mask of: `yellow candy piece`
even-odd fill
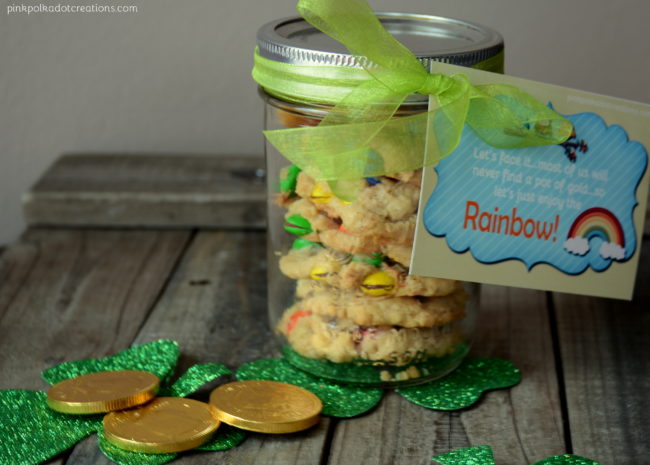
[[[331,272],[328,268],[321,266],[317,266],[311,269],[310,275],[311,279],[324,281],[322,280],[324,280],[329,276]]]
[[[363,292],[373,296],[382,296],[387,295],[393,292],[395,285],[394,279],[386,273],[381,271],[372,274],[366,277],[360,287]]]
[[[317,183],[311,191],[310,196],[312,201],[318,203],[326,203],[330,201],[333,196],[333,194],[327,190],[325,188],[321,183]]]

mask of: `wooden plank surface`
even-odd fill
[[[52,230],[43,228],[30,230],[15,244],[8,247],[0,257],[0,384],[0,389],[26,389],[45,390],[48,386],[40,377],[41,371],[63,361],[106,356],[128,347],[146,318],[182,252],[190,234],[186,232],[86,231]],[[48,463],[58,465],[65,463],[65,454]],[[96,443],[95,437],[88,440]]]
[[[189,235],[185,232],[87,231],[74,231],[35,229],[25,234],[17,244],[10,246],[0,258],[0,389],[44,389],[47,385],[39,378],[42,370],[66,360],[105,356],[128,347],[146,318],[183,250]]]
[[[324,419],[317,428],[296,435],[270,436],[252,434],[242,446],[225,453],[189,453],[176,461],[179,465],[211,463],[238,464],[429,464],[431,456],[469,445],[491,444],[499,465],[526,465],[555,454],[574,452],[606,464],[628,465],[644,463],[649,455],[650,365],[649,358],[650,244],[645,240],[635,300],[630,303],[484,285],[478,336],[472,354],[508,358],[523,370],[523,382],[513,389],[491,392],[473,407],[457,412],[434,412],[412,404],[389,391],[378,408],[363,417],[346,420]],[[248,361],[277,353],[266,319],[265,234],[247,229],[192,233],[188,231],[87,230],[34,228],[0,254],[0,388],[44,389],[39,371],[64,360],[104,356],[135,344],[163,338],[178,340],[182,353],[178,373],[198,362],[217,361],[234,368]],[[195,157],[99,156],[74,155],[61,158],[26,198],[25,211],[30,224],[161,226],[197,225],[251,228],[264,224],[264,187],[256,173],[260,159]],[[95,437],[89,439],[51,463],[71,465],[110,464],[97,449]],[[197,394],[203,400],[220,379]]]
[[[591,298],[561,294],[554,295],[558,326],[558,330],[566,392],[571,439],[575,453],[594,458],[603,464],[632,465],[648,463],[650,455],[650,367],[650,279],[650,240],[646,239],[643,245],[634,299],[630,302]]]
[[[533,463],[549,456],[567,452],[564,436],[560,398],[557,380],[552,333],[549,318],[546,292],[495,286],[483,286],[478,336],[472,354],[504,358],[512,362],[522,370],[522,383],[511,389],[492,392],[478,408],[470,410],[461,416],[463,423],[473,445],[492,444],[497,464],[512,465]]]
[[[39,225],[127,227],[242,227],[265,228],[266,196],[264,185],[264,159],[258,156],[196,155],[160,155],[73,154],[61,156],[23,197],[23,212],[26,223],[31,226]],[[650,234],[650,200],[646,202],[645,231]]]
[[[28,225],[135,227],[264,227],[266,212],[265,202],[266,196],[263,174],[263,160],[259,157],[234,156],[162,155],[80,155],[65,155],[56,161],[24,197],[23,202],[24,217]]]
[[[235,368],[245,362],[269,356],[275,352],[275,345],[267,323],[266,296],[265,234],[257,232],[221,232],[200,232],[193,241],[177,271],[169,283],[162,297],[138,335],[135,342],[139,344],[159,339],[173,339],[179,342],[182,354],[177,375],[195,363],[213,361]],[[213,463],[240,465],[319,464],[324,448],[329,421],[325,418],[318,427],[302,433],[278,436],[252,434],[242,445],[231,451],[186,454],[175,462],[179,465]],[[111,464],[97,450],[93,441],[89,441],[76,448],[66,465]],[[206,387],[197,398],[205,400],[213,385]]]
[[[632,303],[554,294],[551,314],[546,293],[484,285],[479,330],[472,354],[508,358],[523,370],[523,382],[513,389],[491,392],[472,408],[450,413],[432,411],[413,405],[391,391],[370,414],[350,420],[325,420],[316,428],[300,434],[277,436],[251,435],[242,446],[224,453],[190,453],[177,460],[178,465],[211,463],[238,464],[426,464],[433,455],[469,445],[492,444],[498,465],[526,465],[555,454],[572,451],[606,464],[643,464],[648,451],[648,354],[648,251],[646,243],[636,300]],[[34,229],[0,255],[0,369],[3,374],[0,388],[44,389],[39,374],[42,369],[65,360],[103,356],[136,344],[166,337],[179,341],[182,353],[178,375],[195,362],[218,361],[234,368],[247,361],[277,353],[266,319],[265,233],[250,231],[179,232],[106,231]],[[68,465],[111,464],[97,449],[95,437],[76,446],[70,456],[57,459],[51,463]],[[563,428],[560,382],[566,388],[567,432]],[[553,350],[555,319],[561,353]],[[215,382],[197,395],[204,400]],[[561,366],[555,367],[555,355],[561,355]]]
[[[365,416],[336,423],[329,464],[429,464],[432,456],[454,449],[471,445],[491,444],[499,465],[518,465],[531,463],[549,456],[565,452],[560,405],[553,354],[553,346],[544,293],[493,286],[484,286],[482,307],[477,340],[472,350],[473,355],[507,358],[521,368],[524,374],[522,382],[513,389],[489,392],[476,406],[456,412],[439,412],[428,410],[410,403],[395,393],[389,393],[378,408]]]

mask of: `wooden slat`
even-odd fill
[[[105,356],[128,347],[145,319],[188,240],[188,233],[180,232],[71,231],[39,229],[27,232],[16,245],[10,246],[0,259],[0,389],[43,389],[47,386],[40,378],[40,371],[53,365],[68,360]]]
[[[635,465],[647,462],[650,455],[650,360],[650,313],[648,309],[650,301],[650,240],[645,239],[635,291],[635,299],[631,302],[592,298],[560,294],[554,295],[567,398],[571,436],[575,453],[589,457],[604,464]]]
[[[265,227],[265,193],[263,179],[264,160],[259,156],[195,155],[161,155],[73,154],[60,157],[44,174],[23,198],[23,212],[27,225],[163,227]],[[650,235],[650,200],[646,203],[645,232]]]
[[[265,234],[257,232],[199,232],[162,297],[136,339],[138,344],[162,338],[173,339],[179,342],[182,354],[177,373],[181,373],[194,363],[213,361],[235,368],[245,362],[277,353],[267,320],[266,299]],[[273,436],[252,434],[241,446],[228,452],[196,453],[185,455],[178,461],[178,465],[213,463],[238,465],[245,464],[273,465],[300,464],[319,464],[324,446],[329,422],[325,418],[319,426],[306,432],[289,435]],[[109,464],[107,460],[97,454],[95,444],[91,440],[77,448],[66,465]],[[197,397],[205,400],[209,391],[215,385],[209,385]]]
[[[457,413],[435,412],[412,404],[394,392],[387,392],[380,406],[365,416],[337,422],[328,463],[340,465],[364,463],[364,465],[385,464],[430,464],[433,454],[446,452],[453,448],[469,446],[469,442]]]
[[[25,219],[28,225],[135,227],[265,227],[265,191],[263,175],[263,160],[259,157],[230,156],[152,155],[67,155],[58,159],[24,197],[23,208]]]
[[[507,465],[529,464],[550,456],[568,452],[565,443],[554,349],[549,319],[546,293],[529,290],[496,286],[483,286],[478,339],[472,351],[473,355],[498,357],[510,360],[522,371],[522,383],[511,389],[491,392],[480,405],[461,414],[462,422],[473,445],[486,444],[492,445],[497,463]]]
[[[524,376],[522,383],[513,389],[491,392],[473,407],[459,412],[435,412],[409,403],[395,393],[388,394],[379,407],[366,416],[337,423],[329,463],[343,464],[430,464],[431,456],[469,445],[492,444],[498,464],[516,465],[530,463],[548,456],[565,452],[560,406],[551,336],[544,293],[484,285],[478,339],[472,351],[473,355],[501,357],[510,360],[522,369]]]
[[[0,255],[0,322],[10,306],[10,304],[21,290],[22,285],[27,283],[27,278],[37,258],[37,249],[25,241],[21,241],[6,249]]]

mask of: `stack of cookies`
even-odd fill
[[[408,275],[420,188],[421,170],[359,180],[358,193],[353,203],[336,198],[326,182],[318,182],[293,166],[283,170],[280,202],[287,210],[285,217],[285,230],[297,236],[290,251],[280,259],[280,271],[296,282],[295,302],[284,313],[276,329],[286,337],[292,348],[302,356],[340,363],[350,362],[403,367],[395,376],[384,370],[385,381],[403,380],[423,376],[415,365],[432,357],[442,357],[451,353],[462,341],[458,322],[464,318],[467,296],[461,283],[453,280]]]

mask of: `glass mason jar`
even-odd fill
[[[266,148],[268,200],[268,300],[270,323],[280,342],[284,358],[299,368],[317,376],[348,383],[389,387],[422,383],[445,375],[458,366],[469,350],[474,332],[478,307],[478,285],[440,278],[408,275],[419,196],[421,169],[359,180],[362,186],[355,200],[350,202],[338,198],[326,182],[319,182],[291,163],[267,142]],[[503,72],[503,40],[495,31],[467,22],[438,17],[395,13],[377,13],[378,17],[389,32],[410,49],[426,67],[432,60]],[[299,17],[273,21],[258,31],[258,53],[264,58],[284,63],[359,67],[337,42],[321,33]],[[265,104],[265,130],[314,126],[323,119],[341,91],[339,82],[330,88],[324,81],[313,93],[313,100],[279,93],[266,86],[259,87]],[[413,95],[404,102],[395,117],[427,111],[427,96]]]

